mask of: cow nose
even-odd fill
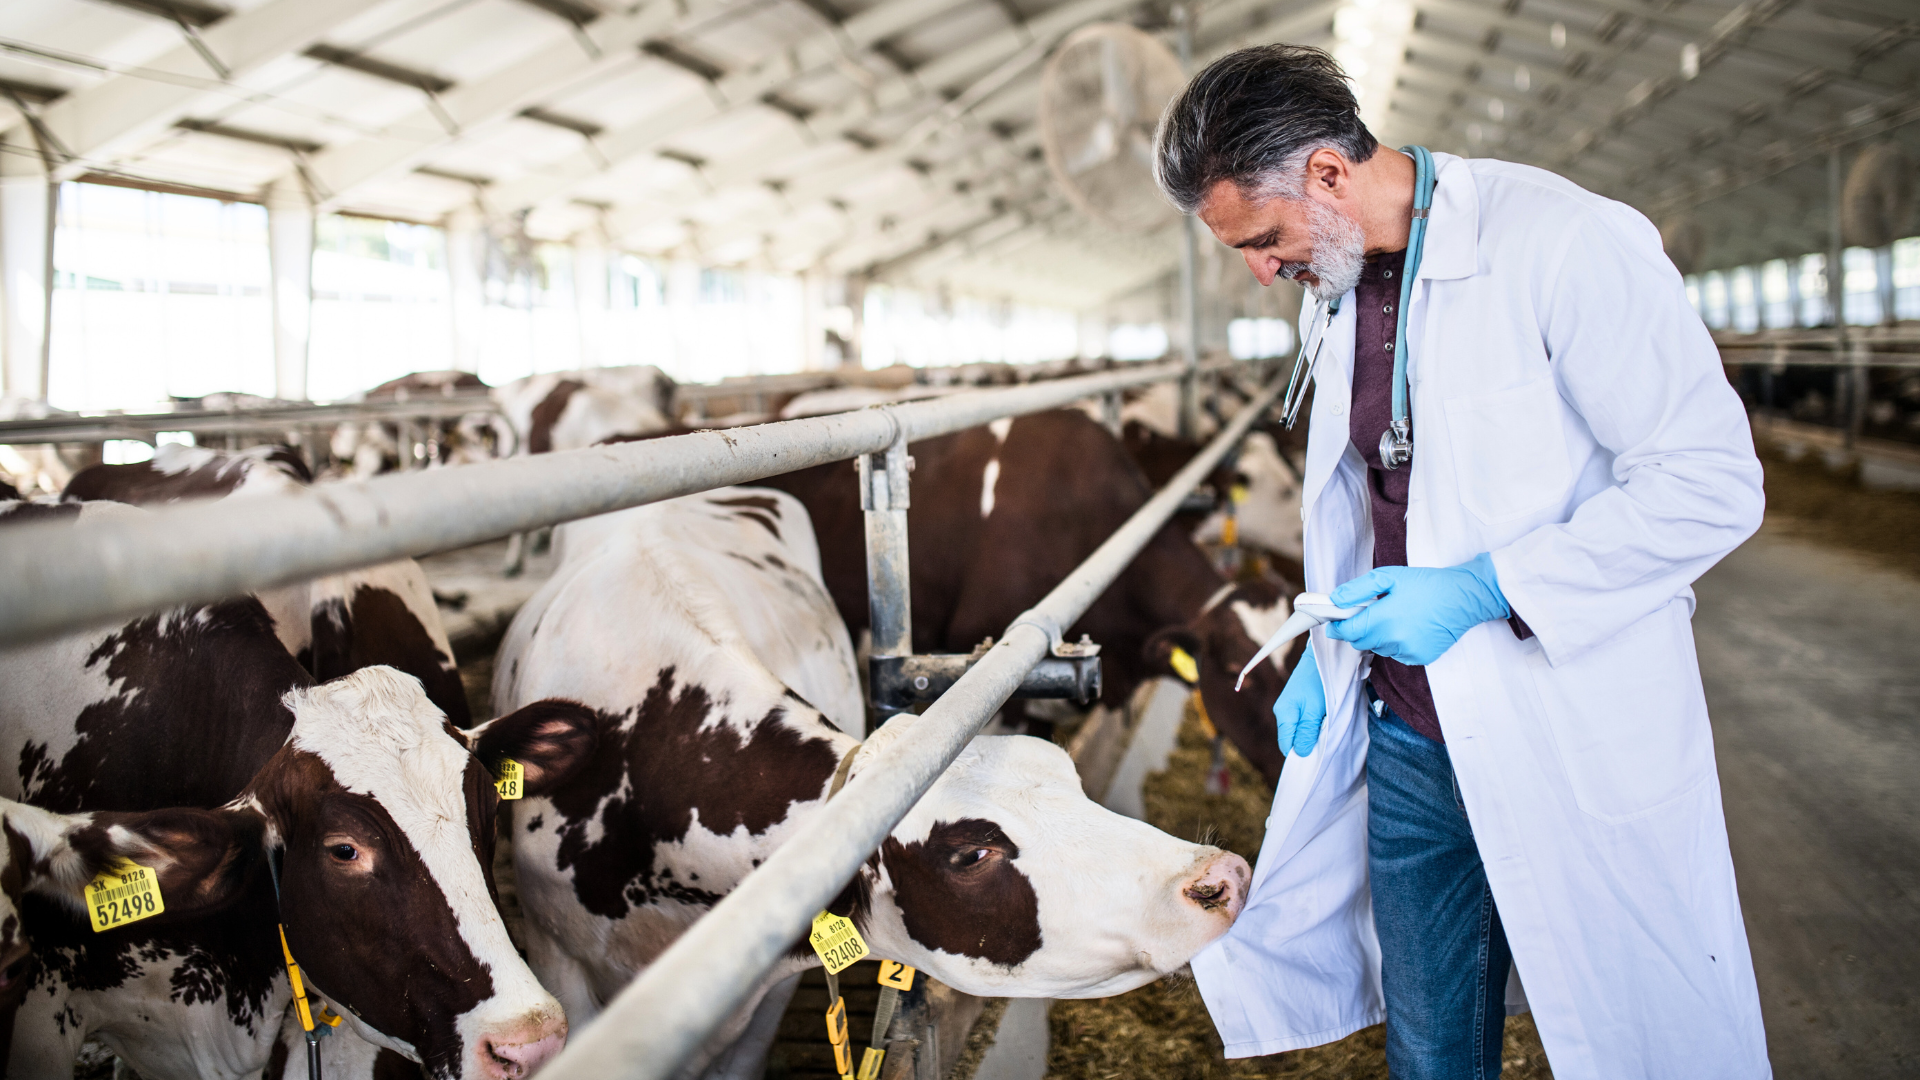
[[[563,1048],[568,1033],[565,1019],[550,1017],[540,1022],[529,1024],[518,1029],[484,1036],[480,1039],[479,1054],[482,1075],[490,1080],[522,1080],[530,1076]]]
[[[1204,863],[1197,874],[1186,883],[1182,891],[1184,896],[1204,910],[1211,912],[1224,911],[1228,923],[1237,918],[1244,904],[1251,875],[1250,867],[1241,856],[1227,852],[1221,852]]]

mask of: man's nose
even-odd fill
[[[1270,256],[1253,250],[1243,250],[1243,256],[1249,269],[1263,287],[1271,285],[1278,272],[1279,266],[1278,261]]]

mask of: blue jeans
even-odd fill
[[[1369,708],[1369,868],[1374,915],[1382,952],[1389,1074],[1395,1080],[1492,1080],[1500,1075],[1506,987],[1511,955],[1445,746],[1420,735],[1384,704],[1377,716]]]

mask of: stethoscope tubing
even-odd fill
[[[1416,166],[1416,182],[1407,256],[1404,262],[1396,322],[1392,409],[1393,431],[1411,430],[1408,415],[1406,328],[1412,288],[1424,251],[1424,243],[1436,182],[1431,154],[1424,146],[1413,145],[1400,149],[1414,158]],[[1325,338],[1340,308],[1340,297],[1325,305],[1325,318],[1310,320],[1308,325],[1318,330],[1302,340],[1283,400],[1283,424],[1288,431],[1294,427]]]

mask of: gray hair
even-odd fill
[[[1380,144],[1358,118],[1358,104],[1339,65],[1327,52],[1311,47],[1276,44],[1241,49],[1209,65],[1170,103],[1160,121],[1155,139],[1154,176],[1162,191],[1183,213],[1196,213],[1215,184],[1228,179],[1249,199],[1304,198],[1306,160],[1318,149],[1333,148],[1354,163],[1368,161]]]

